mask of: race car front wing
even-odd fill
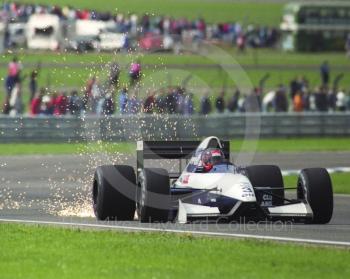
[[[202,205],[183,202],[180,198],[178,201],[178,209],[176,221],[180,223],[187,223],[189,219],[208,218],[228,218],[234,216],[238,211],[245,203],[241,201],[237,201],[234,205],[230,211],[224,214],[220,212],[219,207],[214,207]],[[314,217],[310,206],[307,202],[295,200],[295,201],[285,204],[278,206],[262,207],[256,204],[255,205],[260,208],[265,214],[266,218],[270,219],[300,219],[298,218],[307,219]]]

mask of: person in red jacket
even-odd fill
[[[38,115],[42,113],[41,108],[42,102],[43,92],[41,92],[38,94],[32,99],[30,107],[30,111],[32,115]]]
[[[68,105],[68,100],[66,94],[63,92],[62,92],[54,99],[53,104],[54,102],[54,115],[64,115],[67,113]]]

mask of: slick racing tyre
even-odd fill
[[[134,200],[136,189],[136,179],[134,170],[131,166],[121,165],[105,165],[97,167],[94,177],[93,188],[93,206],[94,212],[98,220],[133,220],[135,212],[135,200]]]
[[[138,182],[137,199],[138,203],[137,205],[139,220],[142,222],[167,222],[169,213],[170,205],[170,181],[168,171],[164,169],[158,168],[146,168],[140,173]]]
[[[297,195],[298,199],[302,200],[306,200],[309,204],[313,212],[313,216],[312,223],[319,224],[324,224],[328,223],[331,219],[333,212],[333,195],[332,184],[331,179],[327,170],[322,168],[309,168],[307,169],[303,169],[300,174],[298,179],[297,190]]]
[[[280,189],[275,189],[263,191],[256,190],[255,193],[257,200],[258,204],[262,206],[275,206],[282,205],[284,202],[285,193],[284,192],[284,186],[283,179],[280,168],[278,166],[270,165],[255,165],[246,167],[246,174],[251,183],[253,187],[263,187],[278,188]],[[273,195],[269,194],[272,193]]]

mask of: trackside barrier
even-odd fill
[[[249,123],[249,136],[253,137],[257,136],[264,137],[305,137],[350,136],[350,112],[344,113],[287,113],[277,114],[273,113],[263,114],[215,114],[208,116],[195,115],[191,117],[175,115],[137,115],[117,116],[101,118],[93,117],[80,118],[67,116],[63,117],[10,117],[4,116],[0,117],[0,143],[24,142],[81,142],[102,140],[109,141],[164,140],[196,140],[208,136],[214,135],[224,139],[244,137],[246,133],[246,123]]]

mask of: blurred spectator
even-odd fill
[[[141,76],[141,64],[139,60],[136,62],[131,63],[129,72],[130,80],[130,85],[133,86],[140,80]]]
[[[186,115],[192,115],[194,112],[193,95],[192,93],[187,93],[185,96],[184,101],[184,105],[183,114]]]
[[[160,93],[159,92],[155,98],[157,111],[157,112],[161,113],[165,113],[166,111],[166,103],[167,97],[166,99],[166,94],[165,90],[161,90]]]
[[[340,90],[337,94],[337,99],[336,104],[337,110],[341,111],[345,111],[347,108],[347,104],[348,98],[344,92],[344,90]]]
[[[328,100],[327,91],[327,87],[323,86],[322,86],[314,93],[315,97],[315,106],[317,111],[323,112],[327,112],[328,110]]]
[[[68,99],[65,92],[61,92],[54,100],[54,115],[60,116],[58,115],[64,115],[67,113],[68,109]]]
[[[83,107],[83,102],[78,93],[76,90],[73,90],[70,95],[68,101],[68,111],[69,111],[71,115],[79,116]]]
[[[86,112],[89,108],[89,100],[91,99],[92,93],[92,89],[96,81],[96,76],[94,76],[88,80],[86,84],[83,100],[83,108]]]
[[[293,101],[294,97],[294,96],[297,92],[302,90],[302,78],[300,75],[299,77],[295,77],[290,83],[290,96]]]
[[[308,91],[309,83],[305,76],[299,76],[295,78],[290,82],[290,96],[292,101],[294,99],[294,95],[299,91],[304,92]]]
[[[137,98],[136,95],[132,95],[130,99],[129,98],[127,106],[128,110],[128,113],[132,114],[136,114],[139,113],[140,109],[140,102]]]
[[[256,97],[258,104],[259,111],[261,111],[262,105],[262,89],[259,87],[255,87],[254,89],[254,93]]]
[[[301,91],[304,92],[308,92],[309,90],[309,80],[304,76],[302,76],[302,84]]]
[[[211,113],[212,109],[211,103],[208,91],[207,93],[205,93],[201,99],[200,106],[200,113],[204,115]]]
[[[32,71],[30,75],[29,85],[30,97],[30,102],[33,99],[37,91],[37,83],[38,73],[38,69],[36,69]]]
[[[238,103],[240,96],[240,91],[237,89],[233,94],[233,95],[229,101],[228,104],[227,108],[229,112],[234,112],[238,110]]]
[[[145,100],[143,106],[143,112],[147,114],[152,114],[154,111],[156,99],[155,101],[155,95],[153,92],[149,94]]]
[[[107,116],[112,115],[115,113],[115,104],[113,99],[112,94],[108,93],[108,95],[107,93],[103,99],[102,111],[103,115]]]
[[[302,99],[303,107],[304,111],[309,111],[311,110],[310,99],[310,92],[309,90],[305,92],[302,92]]]
[[[8,72],[6,80],[6,84],[7,98],[10,99],[12,90],[16,83],[20,82],[20,75],[21,67],[17,59],[17,57],[14,57],[12,61],[9,63],[8,68]]]
[[[12,92],[11,93],[11,97],[9,101],[9,115],[11,116],[15,116],[23,113],[23,108],[21,84],[18,81],[13,88]]]
[[[264,96],[262,102],[262,111],[265,112],[269,112],[273,111],[274,107],[274,101],[276,93],[276,91],[268,91]]]
[[[246,40],[244,35],[243,34],[239,34],[237,38],[236,43],[237,47],[240,52],[244,52],[245,50],[246,44]]]
[[[30,111],[32,115],[38,115],[42,113],[41,109],[42,103],[42,99],[44,95],[45,92],[44,89],[41,89],[40,92],[35,95],[31,102]]]
[[[288,110],[288,101],[285,88],[283,85],[279,85],[279,87],[277,91],[276,92],[274,100],[274,107],[276,112],[287,112]]]
[[[200,33],[200,37],[203,38],[205,38],[206,32],[206,23],[204,19],[203,18],[199,18],[196,22],[195,24],[196,28]]]
[[[42,97],[41,108],[41,113],[45,115],[53,115],[54,113],[54,101],[57,95],[55,93],[54,96],[45,95]]]
[[[109,86],[111,86],[115,88],[117,88],[119,84],[120,67],[119,64],[115,63],[113,63],[110,68],[109,81]]]
[[[250,94],[247,95],[244,100],[243,107],[244,112],[260,112],[260,104],[259,97],[258,93],[256,89],[253,89]]]
[[[142,32],[145,33],[149,32],[151,22],[150,24],[150,18],[148,14],[146,14],[141,18],[141,22]]]
[[[293,110],[296,112],[302,112],[304,110],[303,95],[302,91],[298,91],[294,94],[293,103]]]
[[[175,114],[177,111],[177,93],[176,89],[172,88],[169,88],[168,93],[165,100],[165,106],[167,113],[171,114]]]
[[[102,96],[101,88],[98,80],[95,76],[91,85],[91,92],[89,97],[90,108],[91,112],[95,114],[97,113],[98,105],[99,102]]]
[[[225,110],[225,99],[224,101],[225,92],[226,91],[222,90],[217,98],[216,97],[215,103],[216,111],[219,113],[223,113]]]
[[[127,113],[128,97],[128,92],[126,87],[125,87],[120,91],[119,96],[119,110],[121,114],[125,114]]]
[[[324,61],[320,67],[320,71],[321,75],[322,85],[327,85],[329,84],[330,74],[330,70],[329,66],[328,61]]]
[[[335,90],[331,90],[333,91],[328,92],[328,109],[332,111],[336,111],[337,95],[336,91]]]
[[[176,102],[176,113],[180,114],[184,114],[185,97],[184,94],[185,89],[181,87],[178,87],[174,89],[174,91]]]

